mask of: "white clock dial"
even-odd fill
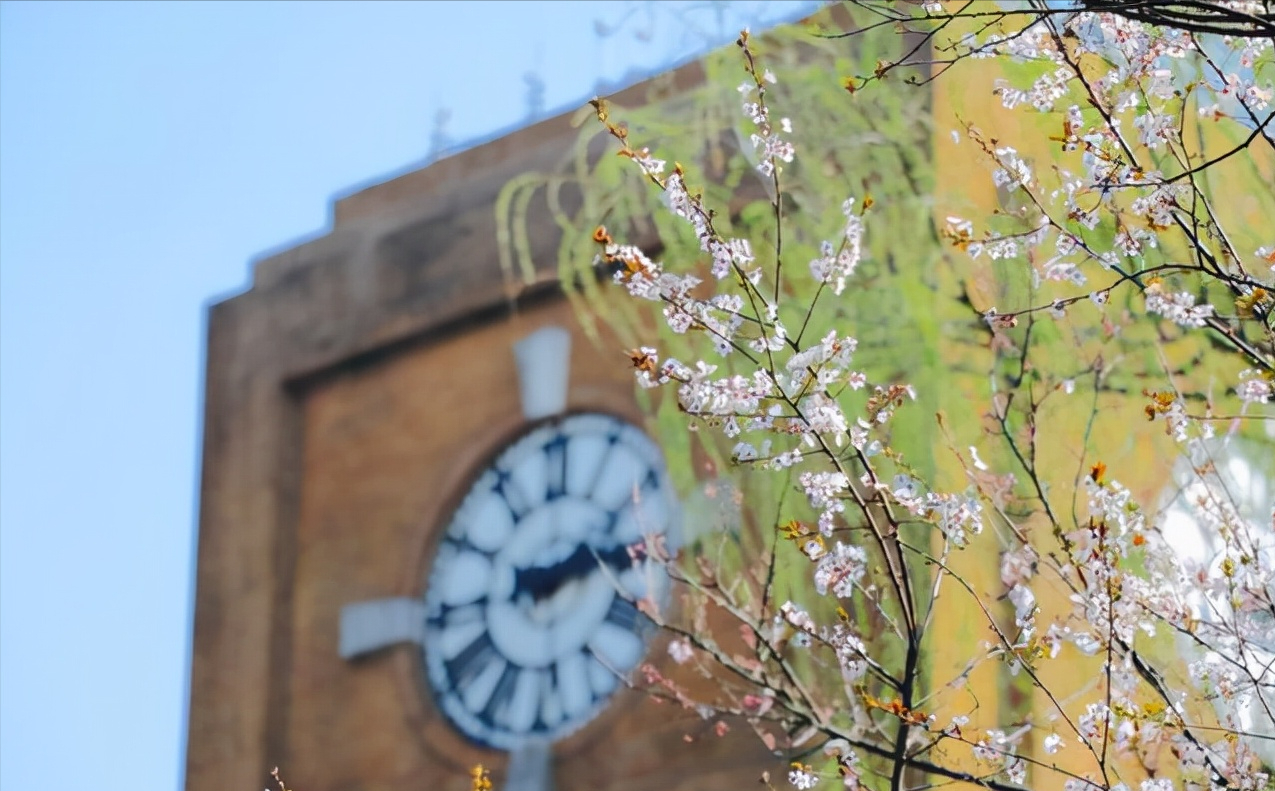
[[[510,751],[528,742],[560,739],[593,718],[643,655],[651,624],[634,603],[644,598],[662,599],[665,580],[661,569],[635,559],[630,549],[646,537],[666,534],[676,515],[659,450],[640,430],[606,414],[578,414],[540,425],[506,448],[477,478],[445,531],[425,591],[424,657],[429,683],[443,712],[459,730],[480,743]]]

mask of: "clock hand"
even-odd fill
[[[607,548],[596,551],[597,561],[608,566],[616,572],[621,572],[633,565],[634,561],[627,545],[621,544],[615,544]]]
[[[515,570],[515,594],[523,592],[529,593],[534,601],[540,601],[553,595],[568,582],[584,577],[593,572],[601,563],[618,572],[627,568],[633,563],[626,546],[619,544],[597,550],[581,543],[567,558],[553,565],[529,567]]]

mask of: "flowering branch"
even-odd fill
[[[802,136],[804,121],[771,116],[792,99],[745,32],[737,43],[747,77],[738,90],[746,152],[721,169],[730,185],[690,188],[695,166],[667,165],[598,99],[594,114],[667,213],[661,261],[626,243],[623,219],[593,232],[599,258],[624,294],[654,308],[629,356],[639,386],[689,430],[716,476],[737,476],[744,509],[737,534],[698,532],[681,551],[660,556],[681,593],[680,606],[648,614],[669,633],[670,673],[649,665],[638,684],[704,718],[740,717],[770,749],[788,753],[790,785],[809,789],[834,776],[844,787],[904,789],[950,779],[996,789],[1037,787],[1037,776],[1055,776],[1064,790],[1268,788],[1275,739],[1263,729],[1275,710],[1275,522],[1263,475],[1229,455],[1249,446],[1270,450],[1262,434],[1275,381],[1275,253],[1252,238],[1218,179],[1251,178],[1270,124],[1272,45],[1257,35],[1207,39],[1208,26],[1267,23],[1245,4],[1134,3],[1118,13],[1095,1],[1081,10],[1029,4],[1020,12],[924,2],[919,11],[873,3],[850,3],[850,35],[894,47],[839,97],[867,117],[855,155],[907,152],[865,89],[921,62],[916,41],[893,38],[890,23],[923,33],[942,57],[912,85],[990,60],[1005,74],[987,88],[1006,112],[1036,118],[1005,129],[961,120],[952,145],[968,140],[989,170],[996,208],[973,219],[946,211],[930,222],[928,163],[895,169],[898,188],[868,171],[858,201],[837,193],[828,213],[806,181],[831,173],[847,185],[846,129],[830,124],[825,146]],[[922,305],[907,333],[888,328],[874,347],[861,341],[889,321],[885,303]],[[932,266],[901,250],[913,241],[942,242],[963,255]],[[684,670],[721,681],[716,695],[695,695],[675,679]],[[931,368],[897,363],[918,348],[929,350]],[[952,453],[942,461],[932,453],[936,426]],[[1275,215],[1275,195],[1243,194]],[[1042,119],[1058,134],[1027,139]],[[1223,130],[1221,153],[1209,143],[1207,129]]]

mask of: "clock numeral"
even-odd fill
[[[617,438],[613,435],[609,435],[606,439],[606,448],[602,462],[597,467],[588,488],[591,497],[597,501],[596,493],[599,487],[605,480],[607,473],[613,465],[617,446]]]
[[[520,672],[520,668],[512,664],[507,664],[495,687],[483,708],[480,717],[493,727],[505,724],[507,711],[515,693]]]
[[[613,440],[603,462],[599,467],[590,488],[590,499],[605,509],[616,510],[633,503],[639,490],[652,480],[653,469],[629,445]],[[654,480],[658,486],[658,477]]]
[[[477,545],[466,536],[462,534],[447,535],[441,543],[438,558],[435,562],[440,568],[444,568],[451,559],[467,553],[480,555],[489,558],[494,552]]]
[[[648,470],[647,477],[630,502],[611,512],[611,523],[607,532],[616,540],[628,544],[639,542],[651,534],[661,534],[665,532],[668,525],[667,501],[665,500],[657,483],[651,483],[652,478],[657,478],[656,471]]]
[[[499,551],[514,530],[514,516],[498,490],[500,478],[489,469],[461,505],[448,529],[448,540],[453,542],[460,548],[470,548],[491,555]]]
[[[556,665],[551,665],[547,673],[541,674],[540,707],[536,717],[536,729],[548,731],[556,727],[565,717],[556,683],[557,669]]]
[[[545,467],[547,474],[547,499],[554,499],[564,495],[566,491],[567,475],[567,450],[565,437],[558,437],[545,447]]]
[[[479,551],[467,548],[463,550],[450,552],[445,556],[440,554],[435,575],[436,594],[444,606],[458,606],[479,601],[486,598],[492,574],[492,561],[488,555]]]
[[[587,663],[591,657],[582,650],[570,654],[560,659],[556,666],[557,687],[563,711],[567,717],[573,719],[584,715],[591,707],[593,699],[587,676]]]
[[[636,666],[644,649],[644,641],[631,629],[622,627],[609,621],[604,621],[590,639],[588,649],[605,666],[618,673],[627,673]]]
[[[508,506],[516,523],[532,508],[528,498],[518,485],[511,474],[507,472],[502,472],[499,481],[494,488]]]
[[[506,711],[505,720],[507,727],[512,731],[518,733],[527,733],[538,729],[536,725],[540,708],[540,700],[543,687],[543,677],[548,675],[542,671],[523,668],[519,677],[515,693]]]
[[[601,700],[610,695],[615,689],[618,684],[618,679],[616,673],[601,662],[595,654],[589,652],[590,659],[588,665],[589,682],[595,699]]]
[[[445,662],[447,673],[455,687],[462,688],[468,686],[484,671],[491,662],[500,659],[500,654],[492,642],[489,633],[483,632],[459,653],[453,658]]]

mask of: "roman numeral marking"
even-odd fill
[[[499,659],[500,654],[485,631],[466,647],[454,658],[445,662],[448,675],[454,685],[459,688],[464,688],[480,675],[492,661]]]
[[[565,437],[558,436],[545,447],[545,466],[547,473],[547,499],[553,499],[562,496],[566,489],[567,467],[567,447]]]
[[[610,435],[606,438],[607,446],[602,459],[594,471],[592,478],[587,488],[590,498],[598,503],[597,491],[613,462],[617,439],[616,435]]]
[[[499,727],[505,725],[507,711],[516,689],[519,676],[521,671],[519,667],[508,663],[481,713],[480,717],[493,727]]]
[[[513,516],[515,522],[521,519],[531,508],[530,500],[515,481],[510,473],[501,470],[499,482],[495,488],[509,508]]]

